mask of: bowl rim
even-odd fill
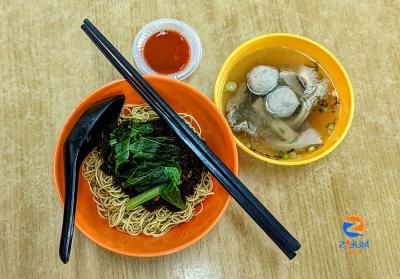
[[[280,37],[286,37],[304,41],[313,45],[319,48],[329,56],[339,68],[343,75],[349,88],[350,106],[349,111],[349,115],[347,122],[343,131],[335,142],[321,153],[306,159],[295,161],[288,161],[272,159],[259,154],[246,147],[243,143],[234,136],[236,144],[244,151],[250,155],[262,161],[276,165],[289,166],[295,166],[304,165],[318,160],[332,152],[343,140],[347,134],[352,123],[354,112],[354,96],[351,82],[347,73],[343,66],[337,58],[326,48],[320,44],[306,37],[289,33],[271,33],[260,35],[246,41],[233,50],[230,55],[226,58],[218,73],[214,87],[214,102],[220,111],[223,111],[222,105],[219,100],[222,93],[217,90],[222,80],[223,73],[230,62],[230,60],[245,48],[257,41],[267,38]]]
[[[182,250],[196,243],[209,233],[216,225],[224,214],[231,200],[231,196],[228,191],[227,198],[217,217],[206,227],[206,229],[184,244],[158,252],[135,252],[127,251],[106,245],[95,237],[89,234],[84,227],[83,227],[75,221],[76,228],[88,238],[101,247],[115,253],[127,256],[142,258],[148,258],[168,255]],[[111,81],[93,90],[76,105],[66,119],[57,137],[53,154],[53,173],[52,171],[55,191],[61,206],[64,207],[64,201],[58,186],[58,180],[60,179],[57,173],[57,164],[59,149],[63,149],[62,135],[67,132],[66,122],[68,123],[76,111],[87,104],[94,95],[106,89],[119,83],[127,82],[124,78]],[[238,175],[238,154],[234,139],[234,136],[224,116],[211,100],[203,93],[200,90],[189,84],[175,79],[164,76],[152,75],[145,75],[146,80],[162,80],[170,82],[189,88],[197,93],[198,96],[209,106],[213,106],[217,114],[220,118],[224,120],[223,122],[231,136],[228,139],[234,147],[232,151],[233,163],[233,167],[232,172],[236,175]]]

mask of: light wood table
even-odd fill
[[[1,152],[0,171],[0,278],[394,278],[400,276],[400,209],[399,205],[400,151],[400,72],[400,1],[354,1],[350,0],[312,1],[299,0],[243,1],[77,1],[0,1],[0,148]],[[84,17],[90,17],[127,57],[131,57],[131,46],[135,34],[146,22],[163,17],[178,18],[188,23],[199,33],[204,49],[201,65],[187,81],[212,98],[215,78],[221,65],[229,53],[241,43],[257,35],[274,32],[288,32],[303,35],[323,44],[337,56],[349,73],[354,89],[356,106],[354,120],[348,136],[338,148],[326,158],[306,166],[285,168],[262,163],[239,151],[240,177],[303,244],[295,260],[289,261],[233,201],[218,225],[206,236],[193,246],[173,255],[150,259],[136,259],[112,253],[99,247],[80,233],[76,231],[69,265],[62,264],[58,257],[58,249],[62,209],[55,195],[52,174],[52,161],[55,142],[61,127],[75,105],[92,90],[119,76],[79,28]],[[362,216],[369,226],[364,238],[369,240],[369,248],[357,255],[349,255],[337,246],[343,238],[342,219],[352,213]]]

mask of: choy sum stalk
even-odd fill
[[[161,186],[157,186],[145,192],[126,201],[125,206],[126,204],[126,210],[131,210],[136,207],[160,195],[160,190]]]
[[[150,189],[126,201],[126,210],[130,210],[158,196],[176,207],[180,209],[185,209],[186,205],[182,198],[178,187],[181,183],[180,178],[180,171],[175,167],[163,167],[163,174],[168,182],[164,183],[160,185]]]

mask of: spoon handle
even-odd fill
[[[74,225],[76,205],[77,194],[78,176],[79,167],[78,162],[78,152],[74,146],[71,142],[67,141],[64,146],[65,190],[65,191],[63,222],[59,250],[59,254],[60,258],[65,264],[68,262],[70,254],[71,246],[74,230]]]

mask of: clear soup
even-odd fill
[[[312,152],[321,147],[332,134],[334,127],[338,120],[340,107],[338,96],[336,89],[331,79],[327,73],[317,61],[298,51],[287,48],[264,48],[256,51],[242,58],[228,75],[224,83],[232,81],[237,84],[246,83],[246,74],[253,68],[258,65],[268,65],[274,67],[279,70],[284,69],[292,69],[297,67],[303,65],[316,69],[320,79],[326,79],[328,82],[327,99],[313,107],[307,119],[307,125],[312,128],[318,131],[323,141],[322,145],[310,146],[306,148],[287,151],[278,150],[270,146],[265,138],[249,135],[243,132],[235,133],[235,136],[244,144],[253,151],[270,158],[281,159],[292,159],[301,157],[303,154]],[[222,100],[224,107],[228,99],[232,96],[232,92],[225,91]]]

